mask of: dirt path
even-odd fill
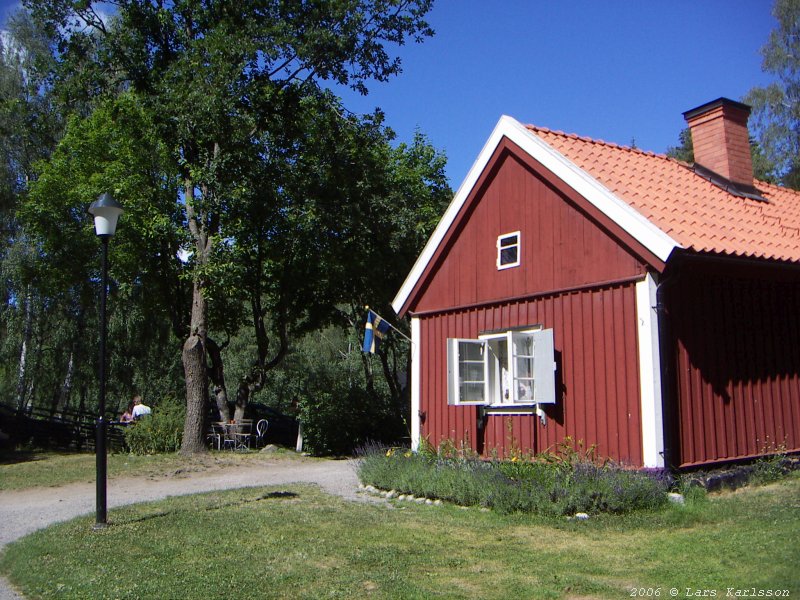
[[[163,476],[111,479],[107,486],[107,498],[109,510],[122,505],[161,499],[169,496],[184,495],[217,490],[266,485],[278,485],[300,482],[317,484],[326,492],[352,500],[366,500],[357,491],[358,482],[354,460],[330,460],[274,459],[207,471],[194,471],[180,470]],[[91,482],[56,487],[0,492],[0,549],[9,543],[38,529],[95,511],[95,483]],[[4,578],[0,578],[0,600],[19,600],[23,597],[18,595]]]

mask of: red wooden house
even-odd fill
[[[696,164],[688,164],[660,155],[520,123],[506,116],[501,119],[393,302],[396,313],[412,317],[412,442],[416,447],[423,437],[434,445],[447,438],[483,453],[507,454],[512,446],[538,453],[553,448],[567,436],[597,446],[598,454],[638,467],[690,466],[752,457],[780,449],[800,451],[800,193],[753,179],[747,132],[748,106],[722,98],[684,114],[692,131]]]

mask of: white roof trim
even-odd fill
[[[392,303],[395,312],[399,312],[411,293],[477,182],[495,151],[505,136],[587,200],[661,260],[666,261],[672,251],[682,246],[624,201],[619,198],[585,171],[570,161],[513,118],[502,115],[482,150],[411,270]]]

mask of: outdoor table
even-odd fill
[[[216,440],[217,449],[222,449],[229,448],[233,450],[242,450],[250,448],[250,439],[252,436],[252,420],[247,419],[237,422],[216,422],[212,424],[212,430],[209,432],[208,437]]]

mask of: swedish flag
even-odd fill
[[[390,329],[389,323],[376,314],[373,310],[368,310],[364,340],[362,351],[374,354],[378,349],[380,342]]]

